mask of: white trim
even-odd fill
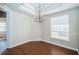
[[[74,48],[66,46],[60,44],[54,43],[50,41],[45,40],[41,40],[52,44],[54,44],[65,48],[74,50],[78,52],[79,53],[78,49],[76,48]]]
[[[27,40],[23,42],[17,44],[11,45],[12,46],[8,48],[12,48],[25,43],[32,41],[41,41],[41,39],[33,39],[31,40]]]
[[[35,12],[34,11],[30,9],[25,7],[26,6],[20,6],[19,9],[23,10],[32,14],[35,15]]]
[[[74,8],[79,6],[79,4],[74,3],[76,4],[70,3],[72,4],[69,3],[65,3],[67,4],[64,4],[58,8],[53,9],[45,12],[44,10],[42,14],[43,15],[47,15],[59,12],[70,9]]]
[[[7,48],[3,49],[1,52],[0,50],[0,56],[1,54],[1,53],[5,51]]]
[[[27,7],[32,10],[35,11],[37,10],[32,6],[29,4],[24,3],[23,6]]]
[[[48,42],[48,43],[57,45],[65,48],[74,50],[78,52],[79,55],[79,50],[76,48],[74,48],[62,45],[55,43],[53,43],[53,42],[41,39],[36,40],[38,39],[31,39],[33,40],[28,40],[20,43],[18,44],[13,45],[10,47],[8,48],[12,48],[19,45],[32,41],[43,41]]]

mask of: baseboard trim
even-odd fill
[[[2,53],[1,51],[1,55],[5,55],[5,54],[7,51],[7,49],[5,49]]]
[[[65,48],[73,50],[78,52],[79,55],[79,50],[74,48],[62,45],[55,43],[47,40],[37,39],[39,40],[35,39],[33,39],[31,40],[25,41],[21,43],[14,45],[13,45],[10,47],[8,48],[12,48],[25,43],[32,41],[43,41],[48,42],[48,43],[57,45]]]
[[[26,43],[30,41],[40,41],[41,39],[36,40],[38,39],[33,39],[31,40],[27,40],[18,44],[13,45],[10,47],[8,48],[12,48],[20,45]]]
[[[78,55],[79,53],[78,49],[77,49],[70,47],[62,45],[56,43],[50,42],[52,41],[42,40],[43,41],[48,42],[48,43],[57,45],[65,48],[73,50],[78,52]]]

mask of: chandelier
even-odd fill
[[[34,21],[38,23],[43,23],[45,20],[45,16],[41,14],[41,4],[39,2],[38,7],[38,9],[34,18]]]

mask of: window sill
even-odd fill
[[[61,40],[69,42],[69,38],[65,37],[57,36],[51,36],[51,38],[54,38],[58,40]]]

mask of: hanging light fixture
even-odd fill
[[[38,11],[35,13],[37,13],[35,17],[34,18],[35,22],[39,23],[43,23],[45,20],[45,16],[41,14],[41,4],[39,3],[38,7]]]

